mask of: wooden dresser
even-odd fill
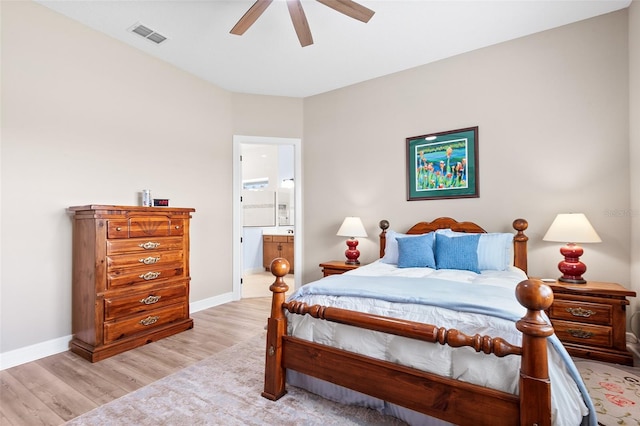
[[[597,282],[591,281],[585,284],[568,284],[557,282],[547,284],[552,288],[554,295],[554,301],[548,313],[556,334],[563,343],[569,353],[574,356],[621,364],[633,365],[633,357],[626,347],[626,307],[629,303],[626,297],[635,297],[636,293],[627,289],[617,283]]]
[[[289,274],[294,272],[294,236],[281,234],[279,235],[263,234],[263,266],[266,271],[270,271],[271,262],[276,258],[284,258],[289,262],[290,268]]]
[[[72,340],[69,348],[92,363],[193,327],[193,321],[189,315],[189,224],[193,208],[149,207],[98,205],[69,207],[69,211],[73,214]]]

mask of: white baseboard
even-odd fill
[[[39,343],[2,353],[0,353],[0,371],[9,368],[63,352],[68,350],[72,335],[66,336]],[[193,313],[226,303],[234,301],[232,292],[190,303],[189,310]]]
[[[0,370],[2,370],[52,355],[68,350],[72,335],[58,338],[6,352],[0,354]]]
[[[205,299],[195,302],[190,303],[190,312],[193,313],[233,301],[233,293],[229,292],[224,294]]]

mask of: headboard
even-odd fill
[[[438,229],[450,229],[457,232],[476,233],[487,233],[484,229],[478,225],[472,222],[459,222],[452,218],[446,217],[441,217],[429,222],[420,222],[412,226],[405,234],[422,234],[434,231]],[[517,219],[512,222],[512,227],[517,231],[513,238],[514,248],[514,265],[527,273],[527,245],[528,237],[523,233],[528,227],[528,222],[524,219]],[[380,257],[384,257],[386,244],[386,234],[389,224],[389,220],[381,220],[378,225],[382,231],[379,236],[380,240]]]

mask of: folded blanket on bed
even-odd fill
[[[514,321],[518,320],[525,315],[526,309],[516,299],[513,291],[504,288],[463,282],[457,282],[429,277],[415,278],[392,276],[383,276],[333,275],[303,286],[289,298],[294,299],[301,296],[312,295],[326,295],[360,297],[379,299],[399,303],[412,303],[442,307],[458,311],[483,314]]]

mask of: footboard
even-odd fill
[[[286,393],[285,382],[286,369],[291,369],[456,424],[495,425],[551,425],[551,399],[547,360],[547,337],[553,333],[553,328],[544,321],[541,312],[552,304],[553,297],[551,289],[537,280],[524,280],[516,287],[516,298],[527,310],[527,314],[515,324],[523,334],[522,346],[515,346],[498,337],[476,335],[470,336],[459,331],[405,320],[317,305],[310,306],[296,301],[285,302],[285,292],[289,289],[283,278],[290,268],[285,259],[274,259],[271,269],[276,278],[270,289],[273,293],[271,315],[268,321],[265,369],[265,384],[262,396],[276,401]],[[320,319],[453,347],[468,346],[485,355],[498,356],[521,355],[520,392],[518,396],[445,377],[286,335],[287,328],[285,310],[293,314],[308,315]]]

